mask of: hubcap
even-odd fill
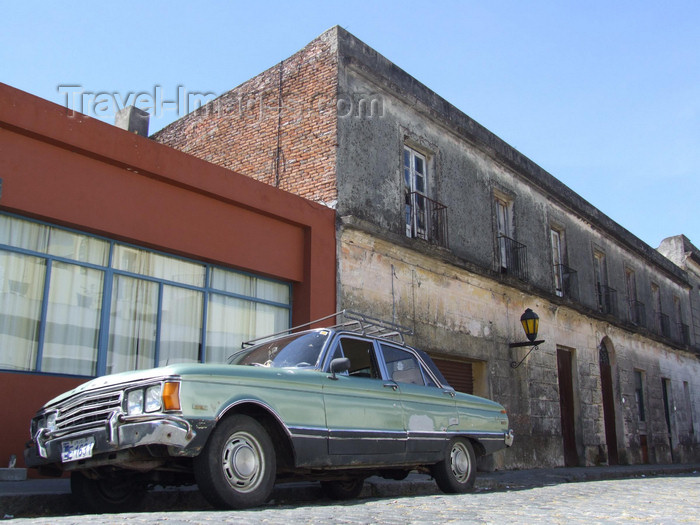
[[[264,468],[264,459],[260,445],[254,437],[247,433],[237,432],[230,437],[222,453],[222,466],[223,472],[229,484],[239,492],[248,492],[253,490],[260,484]]]
[[[462,442],[458,442],[453,445],[451,452],[451,470],[457,481],[464,482],[468,479],[471,471],[471,467],[470,458],[466,447]]]

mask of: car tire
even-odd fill
[[[268,500],[273,489],[276,475],[276,458],[273,443],[264,427],[254,419],[246,415],[236,414],[223,419],[215,428],[202,452],[194,458],[194,474],[201,493],[216,508],[242,509],[262,505]]]
[[[72,497],[77,505],[82,509],[91,513],[114,513],[138,510],[146,494],[146,485],[141,476],[137,475],[126,475],[93,479],[86,476],[81,471],[74,471],[71,475],[70,481]]]
[[[445,457],[443,461],[434,465],[431,470],[433,476],[439,488],[446,493],[464,493],[469,491],[473,488],[476,476],[476,463],[474,451],[470,441],[464,438],[459,437],[451,440],[445,452]]]
[[[364,478],[355,478],[353,479],[343,480],[321,481],[321,487],[323,492],[329,499],[338,500],[347,500],[356,499],[362,491],[364,483]]]

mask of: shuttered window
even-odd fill
[[[463,361],[456,361],[436,358],[431,356],[432,359],[449,384],[457,391],[470,394],[474,394],[474,381],[472,363]]]

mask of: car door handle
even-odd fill
[[[398,389],[398,385],[395,383],[386,383],[382,385],[386,388],[393,388],[391,389],[395,391]]]
[[[443,393],[446,394],[447,394],[454,398],[456,394],[455,395],[455,391],[449,390],[443,390]]]

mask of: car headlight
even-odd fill
[[[138,415],[143,414],[144,410],[144,390],[140,389],[130,391],[127,396],[127,415]]]
[[[147,388],[145,392],[145,412],[149,413],[161,410],[162,406],[162,388],[161,383]]]
[[[56,428],[57,412],[50,412],[46,417],[46,428],[50,431],[54,431]]]
[[[43,429],[47,429],[48,431],[52,431],[56,430],[57,412],[51,412],[41,415],[43,416],[38,416],[32,419],[30,429],[31,436],[34,437],[39,430]]]
[[[129,415],[139,415],[164,411],[180,410],[179,390],[180,382],[173,382],[167,381],[164,383],[160,383],[146,387],[132,390],[126,393],[126,413]]]
[[[34,438],[39,429],[44,427],[44,421],[45,421],[43,417],[36,417],[32,419],[30,429],[30,434],[32,438]]]

